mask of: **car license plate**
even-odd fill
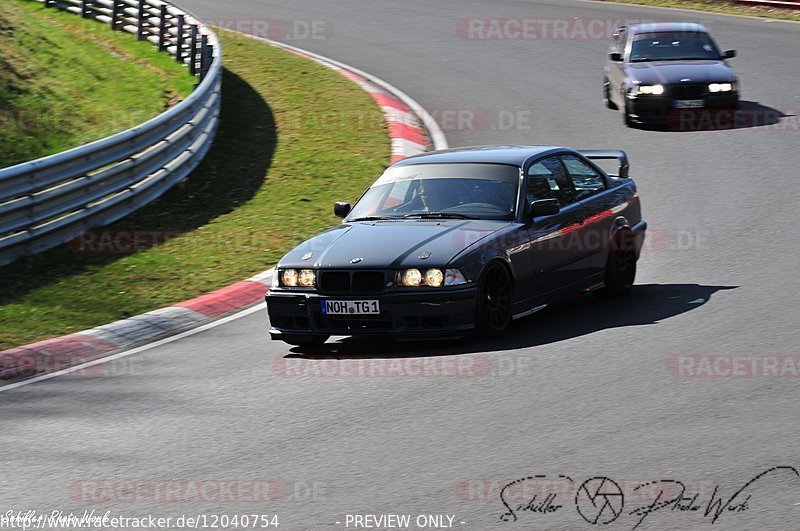
[[[677,100],[673,102],[675,108],[704,108],[705,104],[704,100]]]
[[[334,315],[363,315],[380,314],[379,300],[350,300],[346,301],[330,300],[323,300],[321,303],[321,310],[323,314]]]

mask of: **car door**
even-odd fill
[[[528,298],[540,299],[558,291],[578,281],[582,276],[577,266],[582,253],[579,247],[570,243],[570,234],[583,224],[584,214],[582,207],[575,199],[575,191],[572,187],[563,164],[556,155],[535,162],[529,166],[526,172],[526,205],[530,205],[531,201],[554,198],[558,199],[561,209],[557,214],[533,218],[528,206],[526,213],[531,270],[527,291]]]
[[[566,170],[568,178],[575,191],[575,200],[582,208],[584,215],[584,223],[576,230],[575,239],[582,248],[575,267],[581,271],[584,278],[602,275],[606,262],[609,246],[609,238],[615,218],[615,213],[620,203],[620,197],[611,186],[605,174],[584,158],[573,154],[559,156]]]

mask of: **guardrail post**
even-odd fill
[[[177,27],[176,42],[176,51],[175,55],[176,59],[179,63],[182,62],[183,56],[184,34],[185,15],[181,14],[178,17]]]
[[[138,6],[137,27],[137,40],[141,41],[146,38],[146,16],[145,12],[146,6],[146,0],[139,0]]]
[[[119,5],[118,0],[112,0],[111,9],[111,14],[110,27],[112,30],[116,30],[118,25],[119,11],[120,6]]]
[[[81,17],[86,18],[89,16],[91,5],[91,0],[81,0]]]
[[[211,52],[210,47],[208,44],[208,35],[203,34],[201,38],[201,45],[200,68],[200,80],[202,81],[205,77],[207,73],[210,63],[210,58]]]
[[[196,75],[198,70],[197,65],[197,48],[198,26],[194,23],[191,27],[190,35],[189,58],[189,67],[191,75]]]
[[[160,8],[159,36],[159,46],[158,44],[159,51],[163,51],[166,49],[167,37],[167,19],[168,13],[166,4],[162,4]]]

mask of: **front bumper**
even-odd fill
[[[463,287],[432,290],[401,291],[371,295],[367,294],[351,295],[326,295],[310,292],[299,292],[282,289],[271,290],[266,294],[267,309],[271,324],[270,333],[273,340],[289,335],[318,336],[340,335],[347,336],[369,336],[424,337],[454,335],[462,335],[474,327],[476,288],[473,284]],[[346,315],[338,316],[321,314],[321,301],[326,299],[333,300],[379,300],[380,315]]]
[[[681,109],[675,107],[676,98],[670,96],[640,95],[626,94],[626,100],[630,120],[637,123],[666,123],[672,115],[685,111],[701,112],[708,109],[736,108],[739,104],[740,96],[738,91],[708,94],[687,99],[703,100],[704,104],[702,108]]]

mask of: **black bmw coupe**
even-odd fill
[[[389,167],[352,207],[347,203],[335,203],[334,214],[345,219],[341,224],[302,243],[279,260],[271,288],[266,296],[272,338],[292,344],[322,343],[331,335],[370,335],[402,337],[467,334],[475,330],[481,337],[502,334],[514,318],[525,316],[559,298],[585,290],[612,295],[623,295],[631,290],[646,228],[634,182],[628,176],[628,158],[623,151],[574,150],[562,147],[502,146],[445,150],[407,158]],[[609,176],[595,163],[596,159],[618,159],[619,172]]]
[[[735,50],[721,51],[704,26],[692,23],[648,23],[619,28],[614,34],[603,76],[603,96],[608,108],[621,110],[626,125],[641,123],[662,123],[668,120],[670,113],[684,109],[725,108],[738,108],[740,98],[738,82],[733,70],[725,60],[736,56]]]

